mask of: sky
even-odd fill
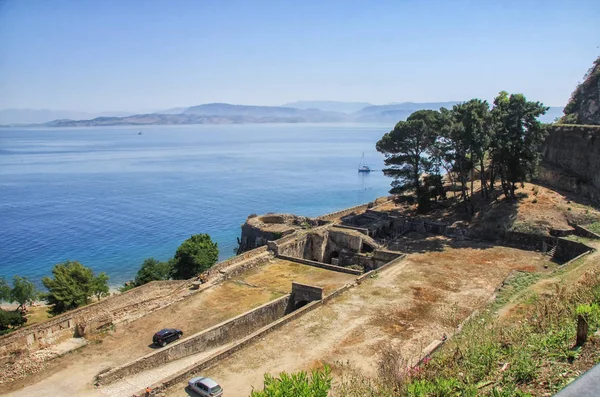
[[[600,53],[600,0],[532,1],[524,0],[380,1],[182,0],[161,1],[143,0],[0,0],[0,108],[22,108],[89,111],[151,111],[216,102],[255,105],[276,105],[299,100],[367,101],[371,103],[461,101],[473,98],[492,99],[500,90],[522,94],[551,106],[564,106],[578,83]]]

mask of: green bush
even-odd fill
[[[330,368],[326,366],[321,369],[313,370],[309,376],[305,371],[289,374],[282,372],[277,379],[269,374],[265,374],[264,379],[264,389],[261,391],[251,391],[251,397],[327,397],[330,389],[332,380]]]
[[[198,275],[205,271],[217,263],[219,252],[217,243],[212,241],[208,234],[198,234],[192,236],[183,242],[177,250],[173,262],[173,267],[171,275],[173,279],[188,279]]]
[[[7,333],[23,325],[27,320],[20,311],[7,311],[0,309],[0,334]]]
[[[157,260],[153,258],[146,258],[141,267],[138,271],[136,275],[135,282],[135,286],[140,286],[149,282],[153,281],[162,280],[166,280],[170,279],[173,268],[172,263],[168,262],[162,262]]]
[[[58,314],[88,304],[91,297],[95,295],[100,297],[108,293],[108,276],[104,273],[95,276],[92,270],[75,261],[66,261],[66,262],[55,265],[52,271],[54,278],[44,277],[42,282],[49,292],[44,296],[49,305],[53,305],[52,312]]]

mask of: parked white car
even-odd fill
[[[194,377],[188,381],[189,388],[193,391],[201,396],[206,397],[219,397],[223,395],[223,389],[218,383],[213,380],[209,378],[203,377]]]

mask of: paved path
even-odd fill
[[[227,348],[230,345],[225,345],[173,361],[159,367],[148,370],[138,373],[116,382],[110,384],[99,389],[104,395],[114,397],[130,397],[137,392],[157,382],[178,372],[220,350]]]

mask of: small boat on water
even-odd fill
[[[361,173],[369,173],[371,170],[369,166],[364,164],[364,151],[361,158],[361,161],[358,168],[358,172]]]

